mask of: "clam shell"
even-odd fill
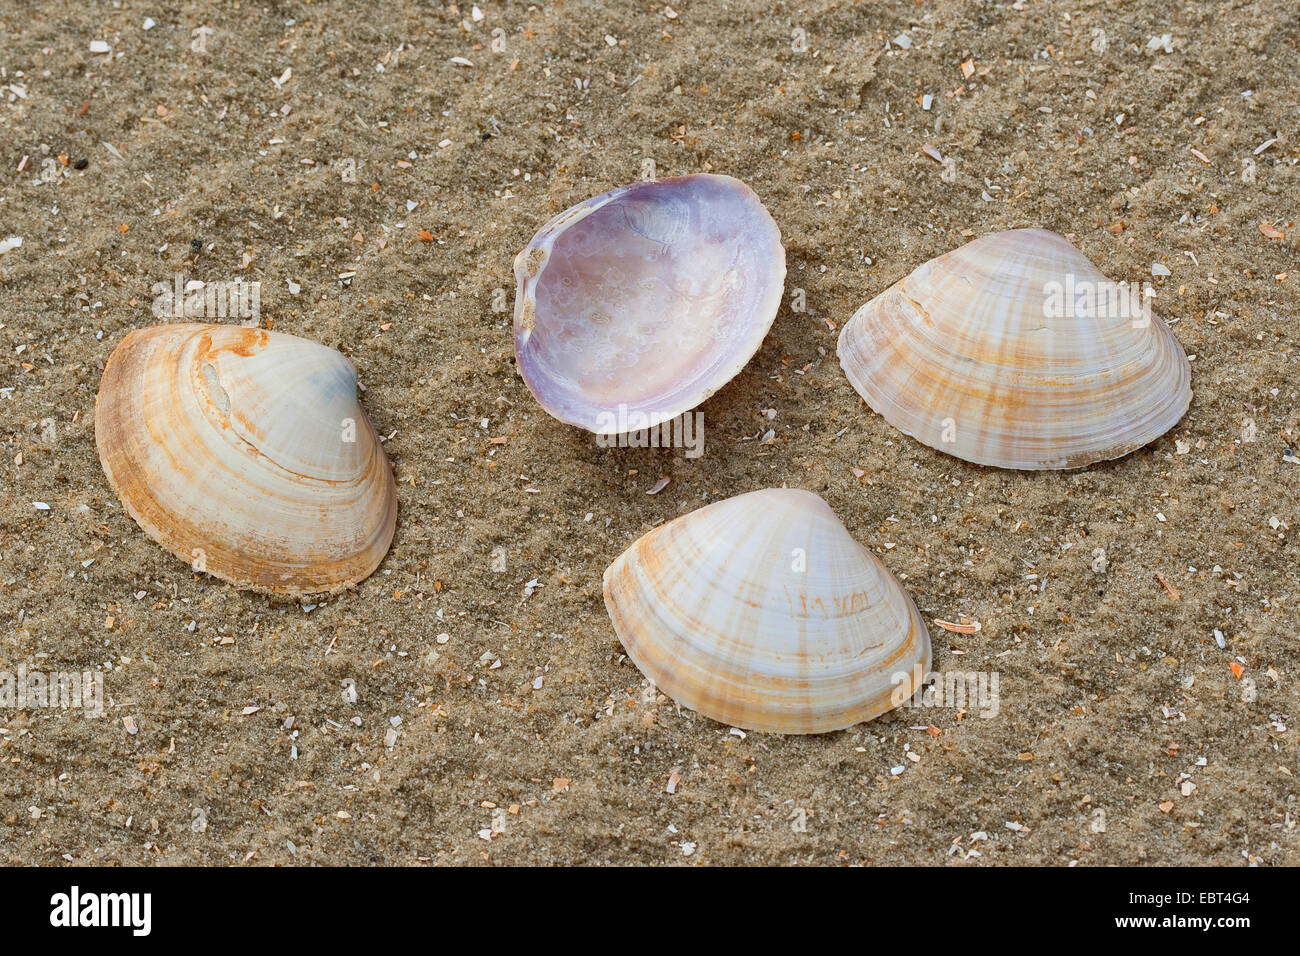
[[[1130,301],[1098,298],[1090,313],[1081,291],[1115,286],[1065,238],[1049,231],[1025,228],[982,237],[923,265],[859,309],[840,333],[838,353],[847,377],[868,404],[894,426],[930,446],[975,463],[1018,469],[1068,469],[1122,456],[1155,440],[1180,421],[1191,400],[1189,360],[1159,316],[1136,317]]]
[[[550,220],[516,257],[515,348],[519,371],[538,402],[555,418],[602,435],[651,427],[695,407],[737,374],[757,351],[779,308],[785,273],[785,256],[776,224],[753,191],[732,177],[701,174],[624,186],[582,202]]]
[[[614,561],[604,575],[604,597],[614,628],[632,660],[647,677],[677,702],[719,722],[743,728],[784,733],[821,733],[877,717],[911,694],[917,664],[923,674],[930,665],[930,636],[910,597],[885,567],[852,538],[826,503],[812,492],[768,488],[707,506],[650,531]]]
[[[340,590],[368,577],[386,554],[395,530],[396,498],[393,476],[378,437],[357,401],[355,368],[334,349],[287,334],[229,325],[173,324],[131,331],[114,350],[104,370],[96,405],[96,445],[107,479],[129,514],[148,535],[193,567],[239,586],[274,595],[299,596]]]

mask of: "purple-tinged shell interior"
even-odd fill
[[[738,179],[702,174],[624,186],[582,202],[550,220],[515,259],[517,290],[514,317],[515,350],[521,375],[538,401],[556,418],[603,435],[650,427],[694,408],[738,373],[758,349],[779,308],[785,273],[785,256],[777,226],[755,193]]]

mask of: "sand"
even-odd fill
[[[5,863],[214,864],[1295,864],[1300,590],[1297,543],[1300,423],[1297,216],[1300,21],[1277,3],[774,3],[502,4],[373,3],[18,4],[0,3],[0,239],[23,239],[1,255],[0,667],[103,672],[105,716],[44,708],[0,709],[0,855]],[[103,362],[128,330],[158,322],[151,305],[178,273],[189,281],[260,281],[262,324],[336,346],[355,362],[400,485],[400,519],[392,551],[373,577],[310,610],[236,590],[173,559],[135,526],[110,491],[94,452],[94,402]],[[782,484],[816,491],[907,586],[926,619],[980,621],[976,635],[934,629],[936,668],[999,672],[999,713],[908,708],[846,731],[809,738],[737,733],[652,695],[614,636],[599,591],[604,567],[649,527],[726,496]],[[836,331],[858,306],[922,262],[978,235],[1024,225],[1066,233],[1112,279],[1154,282],[1158,308],[1193,361],[1193,405],[1173,432],[1124,459],[1071,473],[1013,473],[964,464],[897,433],[855,395],[835,360]],[[515,372],[511,340],[512,258],[544,220],[573,203],[644,175],[649,159],[660,177],[708,170],[743,178],[776,217],[788,255],[787,298],[761,350],[739,376],[705,403],[706,450],[606,448],[542,411]]]

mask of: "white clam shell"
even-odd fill
[[[779,308],[785,273],[785,256],[777,226],[752,189],[732,177],[703,174],[627,185],[585,201],[551,219],[516,257],[515,348],[520,373],[537,400],[554,417],[602,435],[649,428],[695,407],[737,374],[758,349]]]
[[[294,336],[247,327],[186,323],[131,331],[113,351],[103,373],[96,405],[96,444],[105,474],[126,509],[144,531],[183,561],[238,586],[276,595],[298,596],[342,590],[371,574],[387,551],[395,530],[396,490],[387,457],[356,396],[356,373],[351,363],[334,349]]]
[[[742,728],[785,733],[821,733],[877,717],[913,693],[917,665],[923,675],[930,666],[930,636],[910,597],[887,569],[853,539],[826,503],[814,493],[790,489],[768,489],[734,497],[705,507],[652,530],[616,559],[604,575],[604,598],[615,629],[630,657],[647,677],[677,702],[719,722]]]
[[[925,264],[863,306],[843,328],[837,348],[843,369],[859,394],[891,424],[928,445],[971,462],[1016,469],[1066,469],[1123,456],[1155,440],[1180,421],[1191,400],[1189,359],[1160,317],[1135,309],[1141,293],[1130,283],[1131,297],[1111,296],[1118,288],[1064,237],[1045,230],[1022,229],[982,237]]]

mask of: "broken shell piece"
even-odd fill
[[[694,408],[736,375],[759,348],[778,311],[785,275],[785,255],[776,223],[750,188],[732,177],[703,174],[627,185],[582,202],[550,220],[516,258],[515,348],[520,374],[537,400],[554,417],[602,435],[649,428]]]
[[[838,353],[847,377],[866,402],[894,426],[930,446],[975,463],[1018,469],[1068,469],[1123,456],[1155,440],[1178,422],[1190,404],[1190,364],[1180,345],[1135,284],[1113,283],[1063,237],[1045,230],[1023,229],[985,236],[924,264],[860,308],[840,333]]]
[[[128,512],[147,534],[193,567],[241,587],[271,594],[294,596],[339,591],[367,577],[383,559],[395,531],[396,497],[393,477],[379,439],[357,401],[356,371],[349,360],[331,348],[290,335],[236,326],[173,323],[128,333],[111,355],[103,373],[96,405],[96,444],[107,479]]]
[[[877,717],[911,696],[930,663],[930,636],[911,599],[888,570],[852,538],[826,503],[812,492],[789,489],[768,489],[734,497],[705,507],[652,530],[616,559],[604,575],[604,597],[614,628],[632,660],[651,681],[679,703],[728,726],[784,733],[821,733]]]

